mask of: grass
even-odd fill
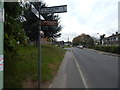
[[[43,51],[42,58],[42,80],[43,82],[47,80],[51,80],[49,79],[53,78],[54,75],[57,70],[58,70],[59,66],[60,65],[62,60],[65,53],[65,50],[61,49],[61,48],[50,45],[45,45],[41,48],[43,48],[42,53]]]
[[[65,44],[64,48],[71,48],[71,46],[66,46]]]
[[[22,88],[23,81],[29,79],[33,80],[31,81],[35,81],[37,82],[38,75],[37,70],[38,72],[38,63],[37,65],[38,59],[38,51],[37,47],[33,46],[29,46],[25,47],[21,46],[18,51],[18,55],[17,55],[13,57],[11,57],[8,55],[5,56],[5,86],[7,88]],[[42,82],[45,82],[52,79],[57,71],[62,60],[65,53],[65,50],[62,49],[58,47],[50,45],[43,45],[42,48]]]

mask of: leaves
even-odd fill
[[[24,25],[24,28],[27,35],[30,39],[32,41],[36,41],[38,39],[37,35],[38,37],[39,29],[39,25],[40,27],[39,23],[39,19],[33,14],[35,13],[32,13],[30,7],[29,8],[24,10],[24,15],[23,15],[26,19],[26,20],[23,25]],[[61,35],[60,32],[62,28],[63,27],[59,24],[56,26],[42,26],[42,29],[41,29],[44,33],[44,37],[51,38],[56,38],[60,36]],[[43,16],[45,20],[55,20],[59,21],[60,17],[58,15],[52,14],[45,14],[41,15]],[[31,2],[31,5],[32,3],[39,12],[39,7],[41,4],[41,8],[48,6],[44,3],[42,2]]]
[[[94,45],[94,41],[92,37],[88,35],[84,34],[82,34],[79,36],[74,38],[73,41],[74,46],[75,45],[79,45],[80,44],[87,47],[90,47]]]
[[[25,37],[26,37],[24,32],[22,28],[22,24],[19,19],[18,19],[21,13],[21,7],[18,2],[13,2],[15,3],[9,2],[10,3],[6,2],[4,4],[5,12],[5,16],[4,31],[4,41],[5,39],[4,44],[5,48],[5,52],[8,52],[12,55],[16,54],[16,52],[18,48],[18,42],[21,42],[21,44],[23,40],[24,42]]]

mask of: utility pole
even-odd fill
[[[1,0],[0,1],[0,90],[2,90],[3,86],[3,64],[4,66],[3,61],[4,60],[3,57],[4,57],[3,54],[3,31],[4,27],[3,29],[4,17],[4,2]]]

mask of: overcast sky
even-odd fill
[[[118,1],[120,0],[43,0],[48,6],[52,6],[67,5],[67,13],[61,13],[59,14],[61,18],[61,24],[63,27],[62,32],[61,30],[62,35],[61,36],[58,40],[62,40],[67,41],[69,36],[69,40],[71,40],[75,37],[83,33],[98,37],[99,35],[95,33],[100,33],[100,35],[105,34],[108,36],[117,31],[118,31]]]

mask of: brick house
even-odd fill
[[[109,46],[113,45],[117,46],[120,45],[120,33],[116,32],[116,34],[112,34],[111,36],[103,38],[102,41],[102,45]]]

